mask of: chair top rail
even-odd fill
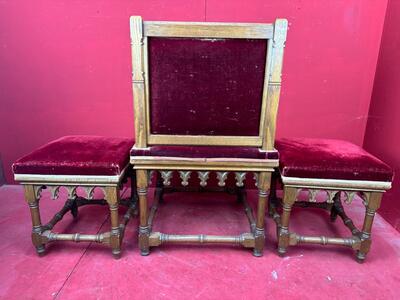
[[[144,21],[143,24],[144,36],[155,37],[166,37],[199,38],[231,38],[254,39],[271,39],[273,36],[273,31],[274,27],[273,24],[249,23],[231,23],[209,22],[179,22],[157,21]]]

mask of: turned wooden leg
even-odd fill
[[[119,202],[119,191],[118,187],[105,187],[105,199],[109,205],[111,224],[111,233],[110,240],[112,251],[112,253],[115,258],[119,258],[121,254],[121,234],[119,226],[119,216],[118,212]]]
[[[371,192],[366,207],[366,212],[365,216],[362,230],[361,235],[361,242],[360,249],[357,251],[356,256],[358,262],[362,262],[365,260],[366,256],[370,249],[371,243],[371,231],[373,223],[374,218],[376,211],[380,206],[382,195],[382,193],[376,192]]]
[[[270,188],[271,180],[271,173],[265,172],[260,172],[258,180],[258,194],[259,192],[257,212],[256,227],[254,232],[255,240],[255,246],[253,251],[253,255],[258,257],[263,255],[263,250],[265,242],[265,229],[264,231],[265,223],[265,215],[268,193]]]
[[[137,189],[139,200],[140,221],[139,232],[139,246],[141,255],[145,256],[149,254],[149,242],[150,228],[148,224],[148,212],[147,189],[148,185],[147,170],[136,170],[137,182]]]
[[[31,236],[32,238],[32,242],[36,249],[36,251],[39,256],[43,256],[45,252],[45,245],[42,241],[41,232],[42,234],[42,227],[39,208],[39,200],[37,196],[33,185],[24,185],[25,198],[29,206],[32,220],[32,232]]]
[[[282,210],[281,222],[279,230],[278,239],[278,251],[279,255],[284,255],[286,252],[289,245],[290,234],[289,229],[289,223],[291,210],[294,203],[296,199],[296,188],[284,187],[284,192]]]

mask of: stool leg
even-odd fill
[[[270,188],[271,180],[271,173],[265,172],[260,172],[258,182],[258,190],[259,194],[258,201],[257,213],[256,226],[254,234],[255,238],[255,246],[253,251],[253,255],[258,257],[263,255],[263,250],[265,242],[265,216],[267,201],[268,193]]]
[[[111,224],[111,234],[110,239],[112,251],[114,258],[119,258],[121,254],[121,248],[120,250],[121,242],[121,235],[119,225],[119,216],[118,212],[119,204],[119,192],[118,187],[105,187],[105,199],[109,205]]]
[[[33,185],[24,185],[25,198],[29,206],[32,220],[32,232],[31,236],[32,238],[32,242],[36,249],[36,251],[39,256],[43,256],[45,252],[45,245],[42,241],[41,235],[42,231],[42,227],[39,208],[39,202],[36,196],[35,191]]]
[[[141,255],[144,256],[149,255],[149,241],[150,229],[148,225],[148,212],[147,189],[148,185],[147,170],[136,170],[137,182],[137,189],[139,200],[140,221],[139,232],[139,246]]]
[[[356,256],[358,262],[362,262],[365,260],[366,256],[370,249],[371,243],[371,231],[373,223],[374,218],[376,211],[380,206],[382,195],[382,193],[375,192],[371,192],[369,198],[368,202],[366,206],[366,212],[365,216],[362,230],[361,235],[361,242],[360,249],[357,251]]]
[[[283,256],[286,253],[290,238],[289,225],[290,215],[292,207],[296,199],[296,188],[284,187],[284,192],[281,222],[279,230],[278,239],[278,253]]]

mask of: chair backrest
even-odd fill
[[[183,22],[143,22],[141,17],[133,16],[130,20],[132,50],[134,109],[136,148],[143,148],[153,145],[179,145],[248,146],[260,147],[264,150],[273,150],[274,146],[276,117],[280,93],[283,52],[287,30],[287,19],[277,19],[274,24]]]

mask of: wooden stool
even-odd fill
[[[16,161],[13,165],[15,180],[21,183],[24,187],[26,200],[29,205],[33,224],[32,241],[39,255],[43,255],[45,251],[45,244],[54,241],[72,241],[79,242],[84,241],[101,243],[111,246],[114,257],[118,258],[120,254],[120,246],[125,227],[136,208],[135,181],[132,175],[131,180],[131,198],[120,201],[119,196],[119,191],[125,181],[133,174],[128,167],[129,163],[129,153],[134,141],[126,138],[109,138],[93,136],[66,136],[49,143]],[[78,212],[78,207],[87,204],[109,205],[111,220],[111,232],[96,234],[64,234],[53,232],[53,228],[69,210],[76,219]],[[48,187],[53,199],[57,199],[60,187],[65,187],[68,192],[68,198],[63,208],[46,224],[42,225],[39,208],[39,200],[41,196],[41,191]],[[120,202],[125,204],[129,207],[121,224],[119,223],[118,206]],[[93,200],[94,188],[102,190],[104,194],[104,199],[98,200]],[[76,193],[78,186],[86,190],[87,198],[79,197]]]
[[[371,245],[371,231],[374,215],[380,204],[383,192],[391,188],[393,173],[392,169],[387,165],[361,148],[351,143],[339,140],[315,139],[282,139],[276,141],[276,148],[279,152],[280,158],[280,178],[282,182],[284,192],[281,215],[276,211],[277,203],[275,193],[271,193],[270,202],[270,213],[277,224],[278,238],[278,252],[282,255],[286,253],[288,246],[304,243],[328,245],[329,244],[348,246],[357,251],[356,257],[359,262],[364,261]],[[334,221],[339,215],[351,232],[351,236],[347,238],[317,236],[303,236],[289,230],[289,223],[291,210],[294,205],[302,207],[316,207],[330,210],[331,220]],[[358,229],[346,214],[341,202],[341,192],[346,194],[346,203],[350,204],[356,195],[360,196],[366,208],[366,212],[362,229]],[[299,193],[306,189],[309,193],[309,201],[296,201]],[[326,193],[326,202],[317,202],[316,196],[321,190]]]

